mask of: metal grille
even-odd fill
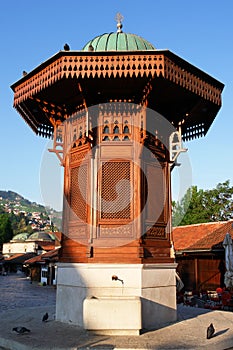
[[[79,219],[85,222],[86,222],[87,218],[87,165],[81,165],[83,166],[76,167],[71,169],[71,176],[70,197],[70,205],[73,212],[76,216],[76,219]]]
[[[130,183],[131,178],[130,173],[130,162],[107,162],[102,165],[101,202],[101,219],[130,219],[131,215],[131,203],[132,191]]]

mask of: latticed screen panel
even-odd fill
[[[166,196],[165,181],[164,174],[164,170],[162,167],[150,165],[148,163],[147,168],[147,174],[146,172],[148,186],[147,193],[148,196],[147,201],[147,220],[154,222],[158,222],[165,223],[165,216]]]
[[[73,213],[73,219],[80,220],[86,222],[87,218],[87,165],[83,165],[71,169],[71,175],[70,196],[70,203],[71,209]]]
[[[102,165],[101,198],[101,219],[131,219],[131,203],[132,199],[131,178],[131,167],[130,162],[107,162]]]

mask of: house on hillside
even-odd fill
[[[225,261],[225,250],[222,243],[225,237],[226,233],[230,233],[233,239],[233,220],[229,221],[204,223],[200,224],[181,226],[173,228],[173,237],[176,261],[178,265],[176,269],[184,284],[184,290],[216,290],[217,287],[224,287]]]

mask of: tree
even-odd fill
[[[20,213],[19,215],[15,215],[14,213],[10,213],[9,216],[13,232],[13,235],[26,232],[28,233],[32,233],[33,231],[33,230],[30,224],[29,226],[29,221],[27,216],[24,215],[24,213]]]
[[[1,214],[0,215],[0,244],[2,244],[8,242],[12,239],[13,235],[13,231],[11,226],[11,222],[9,216],[5,213]]]
[[[216,188],[211,190],[207,190],[205,193],[205,208],[209,211],[210,221],[224,221],[229,220],[233,218],[233,187],[230,187],[230,181],[228,180],[223,183],[219,183]]]
[[[214,189],[208,190],[197,189],[197,186],[193,186],[189,188],[184,196],[180,202],[173,202],[173,226],[177,226],[186,225],[209,222],[218,221],[223,221],[228,220],[233,218],[233,187],[230,187],[230,181],[228,180],[223,183],[219,183]]]

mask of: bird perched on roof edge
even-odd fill
[[[207,339],[208,339],[212,338],[215,331],[213,324],[212,323],[208,326],[207,331]]]
[[[64,45],[64,49],[65,51],[69,51],[70,49],[69,45],[67,43]]]
[[[88,47],[88,51],[91,52],[95,51],[94,50],[94,47],[90,44]]]

